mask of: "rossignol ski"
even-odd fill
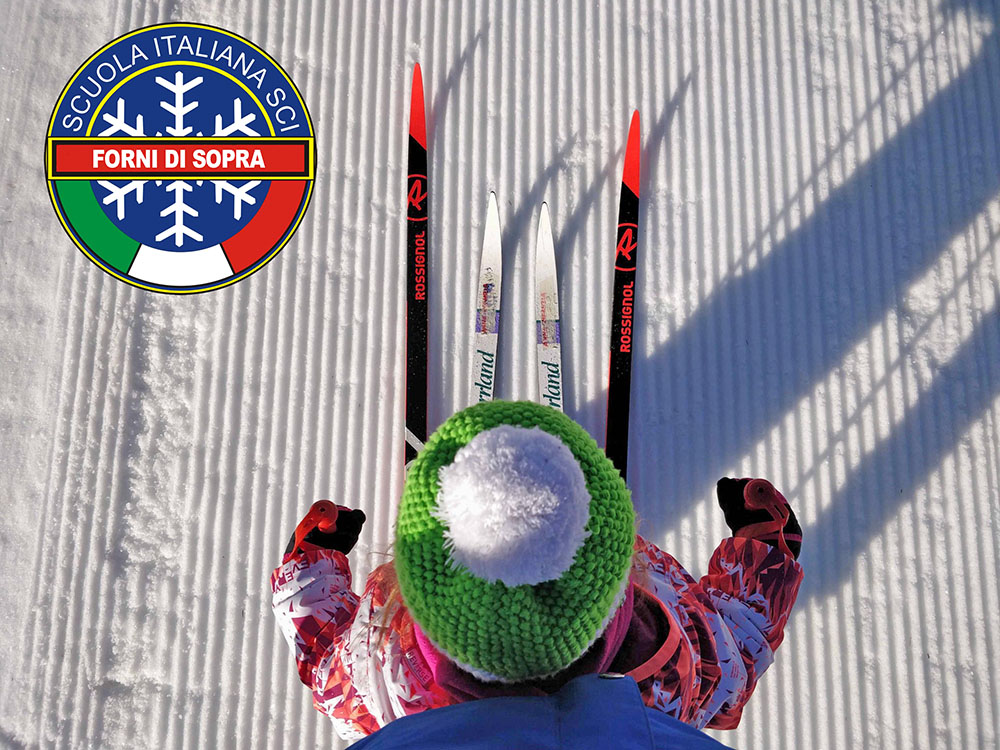
[[[537,366],[539,401],[563,411],[563,393],[561,369],[561,348],[557,276],[552,233],[547,206],[543,202],[540,212],[535,250],[535,302]]]
[[[407,198],[406,355],[404,454],[404,465],[409,465],[426,440],[427,430],[428,266],[428,207],[427,148],[423,90],[420,66],[415,63],[412,80],[408,148]]]
[[[605,451],[623,477],[627,478],[628,439],[632,345],[634,340],[633,325],[636,296],[636,275],[638,246],[640,151],[639,113],[637,109],[633,114],[629,130],[622,179],[615,260],[607,408],[607,419]]]
[[[477,288],[471,399],[473,403],[493,400],[496,371],[496,361],[500,316],[502,267],[501,234],[498,208],[495,193],[490,192]]]

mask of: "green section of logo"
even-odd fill
[[[100,260],[123,273],[127,273],[139,249],[139,243],[122,232],[109,220],[96,200],[90,181],[64,181],[54,184],[57,197],[68,219],[68,224],[85,248],[100,248]]]

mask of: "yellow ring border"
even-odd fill
[[[171,66],[189,66],[201,68],[219,73],[229,78],[246,92],[253,100],[261,111],[267,114],[267,110],[263,106],[258,98],[248,87],[229,72],[212,67],[206,63],[190,61],[182,62],[167,62],[157,63],[141,69],[127,76],[111,88],[95,109],[84,137],[96,137],[91,134],[97,115],[114,93],[131,80],[138,76],[155,69]],[[274,127],[269,116],[266,117],[271,137],[275,136]]]

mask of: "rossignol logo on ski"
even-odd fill
[[[414,237],[414,257],[415,267],[413,277],[413,286],[412,293],[415,300],[422,301],[426,301],[426,232],[419,232]]]
[[[249,276],[273,258],[289,240],[304,215],[311,196],[315,172],[315,141],[308,110],[290,77],[263,50],[229,31],[197,24],[171,23],[135,30],[106,45],[80,67],[61,93],[50,120],[46,145],[46,172],[51,200],[67,233],[88,258],[114,277],[140,288],[169,293],[191,293],[221,288]]]
[[[637,243],[634,238],[634,229],[636,228],[634,224],[623,224],[619,226],[619,236],[616,253],[616,258],[615,269],[623,271],[634,271],[636,266],[633,254],[637,247]]]
[[[408,208],[418,212],[423,210],[423,203],[427,196],[427,192],[423,187],[423,181],[418,177],[414,177],[408,195]],[[413,220],[422,220],[426,221],[426,217],[409,217]]]
[[[413,259],[412,290],[413,299],[419,301],[426,301],[426,232],[423,228],[411,234]],[[408,220],[412,222],[427,222],[425,203],[428,194],[425,188],[425,178],[421,175],[410,175],[407,199]]]
[[[630,281],[622,285],[622,300],[620,312],[620,323],[618,341],[618,351],[622,353],[630,353],[632,340],[634,288],[634,281]]]

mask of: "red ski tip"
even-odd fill
[[[628,136],[622,182],[638,197],[639,195],[640,169],[640,142],[639,111],[635,110],[632,117]]]
[[[411,102],[409,128],[409,134],[426,150],[426,137],[424,103],[424,97],[420,65],[417,62],[414,66],[411,91]]]

